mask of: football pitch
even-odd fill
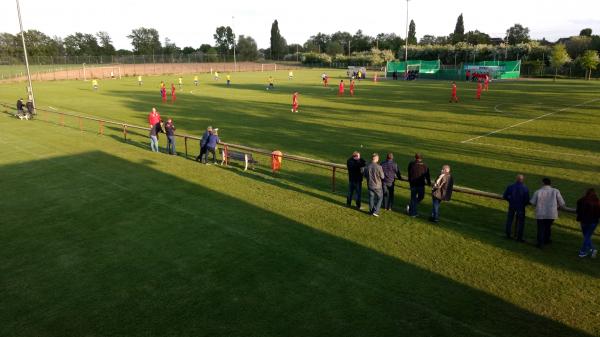
[[[427,197],[420,209],[421,218],[408,218],[402,211],[408,199],[406,184],[396,190],[396,208],[376,219],[345,206],[345,177],[338,176],[337,193],[331,193],[329,170],[284,160],[282,173],[272,175],[267,157],[259,156],[257,170],[244,172],[240,167],[205,166],[184,158],[151,153],[145,135],[132,134],[127,142],[122,141],[122,130],[107,128],[104,136],[98,135],[98,124],[86,121],[81,132],[77,120],[67,119],[62,128],[56,115],[41,111],[39,118],[28,123],[0,113],[0,174],[3,190],[0,236],[0,335],[15,336],[433,336],[600,336],[600,269],[596,260],[577,258],[581,235],[574,216],[563,212],[554,227],[552,245],[541,250],[534,248],[535,226],[530,209],[526,223],[526,245],[503,239],[504,202],[457,193],[453,201],[442,205],[440,224],[426,222],[431,204]],[[536,190],[542,177],[549,176],[572,208],[586,188],[600,186],[600,83],[579,81],[521,81],[492,83],[479,102],[475,97],[476,84],[458,82],[459,104],[449,104],[450,82],[437,81],[358,81],[355,97],[336,97],[343,70],[296,70],[294,80],[287,80],[287,71],[232,74],[232,87],[203,73],[196,88],[187,74],[175,103],[160,103],[159,82],[177,83],[177,75],[145,77],[143,87],[133,77],[101,81],[98,93],[91,90],[91,82],[69,81],[35,83],[37,107],[146,126],[148,112],[155,105],[164,119],[173,117],[178,133],[198,135],[209,125],[219,128],[222,141],[342,163],[357,149],[364,154],[393,152],[403,174],[414,152],[422,153],[434,176],[443,164],[451,165],[456,184],[500,194],[518,172],[525,174],[530,190]],[[0,102],[12,104],[25,91],[22,84],[0,84]],[[290,112],[292,92],[300,92],[300,113]],[[330,88],[324,88],[319,79],[323,71],[330,75]],[[275,76],[275,90],[266,90],[268,75]],[[190,154],[197,155],[198,144],[189,143]]]

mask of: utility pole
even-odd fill
[[[408,23],[409,15],[409,8],[408,4],[410,0],[406,0],[406,22],[405,49],[405,64],[406,66],[405,75],[408,74],[408,37],[409,21]]]
[[[34,109],[34,114],[37,114],[36,110],[37,106],[35,103],[34,95],[31,78],[29,65],[27,52],[25,40],[21,15],[19,0],[16,0],[18,16],[21,34],[23,49],[26,66],[28,81],[28,98],[31,99]]]
[[[233,47],[234,65],[234,72],[237,72],[237,68],[236,51],[236,46],[235,35],[233,32]],[[234,21],[234,16],[232,16],[232,29],[233,31]]]

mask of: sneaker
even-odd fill
[[[581,252],[577,255],[581,258],[584,258],[588,256],[588,254],[584,252]]]
[[[372,213],[372,216],[377,217],[379,217],[379,214],[375,213]]]
[[[597,251],[598,253],[597,249],[592,249],[591,251],[590,249],[590,254],[591,258],[594,258],[594,260],[597,256]]]
[[[410,215],[410,205],[406,205],[406,214]]]

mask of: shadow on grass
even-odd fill
[[[3,304],[0,314],[2,335],[23,336],[108,335],[147,336],[183,335],[274,336],[428,336],[432,335],[559,336],[587,336],[584,332],[530,312],[489,294],[439,275],[309,227],[302,223],[202,186],[102,152],[88,153],[2,166],[0,172],[5,182],[4,223],[0,230],[0,279]],[[37,172],[52,173],[52,188],[44,188],[47,177]],[[35,213],[27,203],[41,205]]]

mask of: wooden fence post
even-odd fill
[[[188,156],[188,149],[187,140],[188,138],[184,136],[185,152],[185,157],[187,160]]]
[[[82,126],[82,121],[81,117],[78,117],[79,123],[79,127],[81,132],[83,131]]]
[[[100,135],[104,135],[103,130],[104,132],[104,123],[105,122],[101,121],[99,123],[99,131]]]
[[[332,191],[335,192],[336,190],[336,167],[334,166],[332,166]]]
[[[127,141],[127,125],[123,124],[123,129],[124,141]]]

